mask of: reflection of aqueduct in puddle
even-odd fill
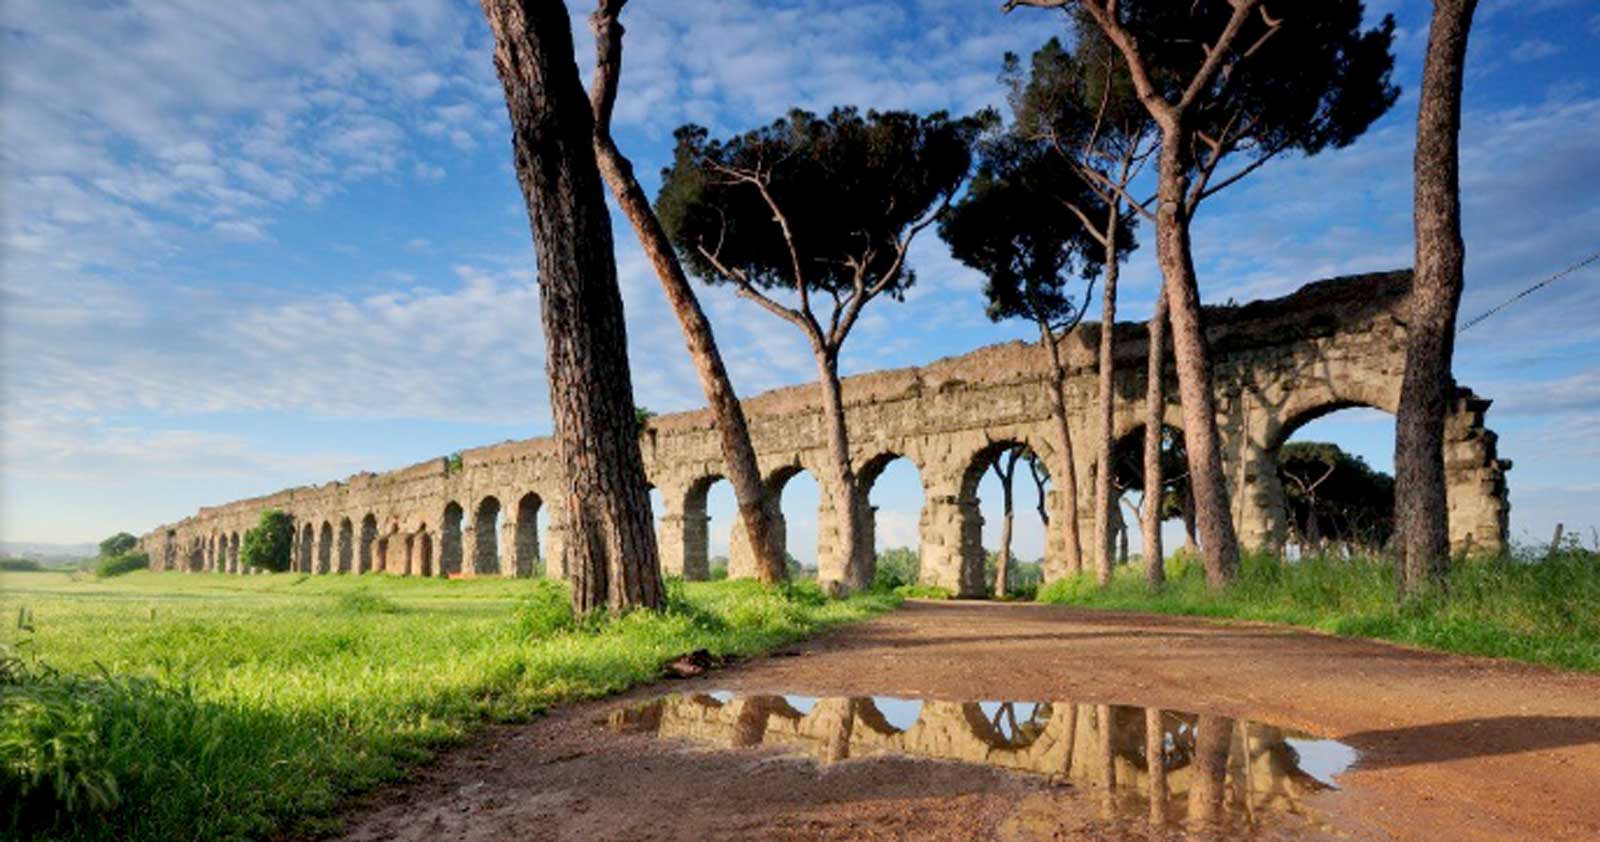
[[[294,517],[293,567],[306,572],[384,572],[403,575],[529,575],[547,558],[558,572],[564,529],[559,521],[561,484],[552,440],[536,439],[491,446],[397,470],[201,509],[197,515],[153,531],[141,540],[158,569],[238,571],[242,534],[270,507]],[[1332,411],[1357,405],[1395,411],[1404,363],[1407,272],[1313,283],[1287,298],[1207,311],[1225,464],[1236,525],[1246,545],[1281,548],[1289,520],[1277,471],[1278,448],[1301,426]],[[978,481],[996,450],[1021,443],[1040,455],[1054,477],[1066,474],[1051,440],[1046,361],[1039,347],[1012,342],[923,366],[846,378],[844,392],[864,519],[863,554],[871,556],[873,516],[867,494],[887,463],[902,456],[916,466],[924,490],[919,532],[923,579],[970,596],[985,592]],[[665,572],[703,579],[708,566],[706,491],[722,472],[720,443],[707,411],[657,417],[643,434],[645,469],[663,500],[659,536]],[[1508,511],[1504,463],[1483,418],[1490,402],[1462,389],[1448,418],[1445,451],[1451,540],[1455,551],[1497,552],[1505,547]],[[814,385],[776,390],[745,400],[751,434],[776,507],[784,486],[802,471],[823,479],[828,464]],[[1116,433],[1120,439],[1142,430],[1146,337],[1143,325],[1117,325]],[[1095,426],[1096,326],[1088,325],[1065,339],[1069,411],[1084,443]],[[818,513],[818,576],[825,582],[842,578],[847,555],[838,544],[834,503],[824,494]],[[1051,492],[1045,563],[1047,580],[1065,573],[1061,494]],[[1081,534],[1092,534],[1092,447],[1077,447]],[[747,543],[735,528],[730,555],[734,576],[751,571]],[[1182,427],[1174,384],[1165,423]]]
[[[675,694],[613,713],[606,723],[613,729],[692,741],[720,748],[775,746],[809,756],[825,765],[855,758],[889,755],[988,766],[1080,784],[1143,805],[1154,821],[1219,820],[1252,816],[1258,811],[1304,814],[1303,798],[1333,788],[1324,780],[1353,761],[1355,754],[1337,743],[1296,738],[1279,728],[1230,718],[1114,705],[924,701],[854,697],[811,698],[789,695]],[[1314,746],[1338,754],[1320,779],[1303,768],[1301,750]]]

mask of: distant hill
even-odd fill
[[[43,562],[55,562],[74,561],[96,556],[98,552],[98,545],[93,543],[71,544],[61,544],[30,542],[0,542],[0,557],[28,558]]]

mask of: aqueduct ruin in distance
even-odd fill
[[[553,440],[538,438],[464,451],[458,463],[443,457],[382,474],[363,472],[347,479],[209,507],[141,538],[155,569],[239,571],[242,536],[267,508],[282,510],[294,518],[293,568],[314,573],[379,571],[403,575],[530,575],[540,558],[561,560],[561,485]],[[1329,412],[1357,405],[1395,412],[1403,369],[1406,331],[1403,319],[1409,271],[1319,281],[1279,299],[1208,309],[1206,319],[1235,524],[1246,546],[1281,547],[1287,535],[1287,515],[1277,471],[1277,450],[1298,427]],[[843,384],[855,464],[861,477],[860,504],[872,524],[867,492],[888,461],[905,456],[920,473],[925,497],[920,524],[922,578],[965,595],[983,594],[981,523],[976,488],[989,459],[999,448],[1022,443],[1041,456],[1056,477],[1061,457],[1049,434],[1048,363],[1039,347],[1013,341],[922,366],[849,377]],[[722,453],[707,410],[654,417],[641,436],[647,477],[665,501],[658,532],[664,572],[702,579],[707,571],[706,491],[722,475]],[[1447,427],[1445,451],[1451,544],[1456,552],[1499,552],[1506,545],[1509,511],[1505,475],[1511,463],[1497,458],[1496,435],[1483,425],[1489,401],[1460,388]],[[776,492],[802,470],[823,476],[825,437],[813,383],[770,391],[744,401],[763,474]],[[1082,534],[1089,536],[1097,326],[1089,323],[1065,338],[1069,411],[1081,445],[1076,449]],[[1119,437],[1141,429],[1147,340],[1144,324],[1117,324],[1116,431]],[[818,567],[824,583],[842,578],[844,557],[833,539],[833,511],[825,493],[819,510]],[[1044,559],[1046,580],[1065,574],[1061,539],[1052,526]],[[748,575],[751,562],[735,529],[730,574]],[[1168,389],[1167,425],[1182,428],[1174,382]],[[1063,506],[1059,492],[1046,501],[1054,516]],[[541,509],[549,522],[543,536],[536,529]]]

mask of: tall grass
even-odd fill
[[[1453,565],[1446,586],[1403,600],[1397,598],[1392,564],[1372,558],[1312,557],[1288,562],[1265,554],[1247,554],[1236,581],[1218,592],[1207,588],[1199,561],[1179,556],[1166,561],[1167,586],[1153,593],[1145,583],[1142,568],[1119,568],[1109,586],[1100,590],[1089,576],[1058,580],[1040,590],[1038,600],[1051,603],[1278,622],[1339,634],[1397,641],[1459,653],[1509,658],[1577,670],[1600,671],[1600,555],[1573,546],[1562,551],[1459,561]]]
[[[691,649],[745,655],[892,607],[896,598],[880,594],[829,602],[813,587],[769,590],[745,581],[671,586],[671,608],[663,614],[635,613],[614,621],[577,622],[572,618],[564,585],[548,581],[420,580],[380,577],[230,576],[133,573],[111,580],[32,572],[0,579],[0,644],[0,836],[72,839],[243,839],[326,830],[339,800],[393,778],[486,721],[523,719],[554,703],[608,694],[656,676],[663,660]]]

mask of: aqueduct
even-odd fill
[[[194,516],[153,530],[141,540],[157,569],[240,571],[241,537],[268,508],[287,512],[295,523],[293,568],[313,573],[370,572],[427,576],[536,574],[541,559],[561,560],[560,485],[554,441],[540,438],[485,447],[395,470],[203,508]],[[1206,320],[1235,525],[1247,546],[1279,548],[1287,537],[1287,514],[1277,469],[1277,450],[1297,428],[1329,412],[1357,405],[1395,412],[1403,369],[1408,271],[1317,281],[1284,298],[1207,309]],[[903,456],[915,465],[923,483],[924,503],[919,527],[922,579],[966,595],[983,594],[981,518],[975,489],[996,449],[1022,443],[1039,455],[1055,477],[1066,475],[1049,432],[1048,364],[1041,348],[1013,341],[923,366],[859,375],[843,381],[848,423],[862,490],[855,503],[873,524],[867,492],[887,461]],[[706,491],[723,472],[719,442],[707,410],[654,417],[641,435],[647,477],[663,498],[659,535],[664,572],[703,579],[708,567]],[[1445,444],[1451,542],[1455,552],[1500,552],[1506,545],[1509,509],[1505,475],[1511,464],[1497,457],[1496,435],[1483,425],[1489,401],[1458,388]],[[821,479],[828,470],[815,384],[768,391],[743,402],[761,467],[774,492],[803,470]],[[1142,428],[1147,335],[1143,324],[1116,324],[1116,434],[1123,437]],[[1087,323],[1062,340],[1069,366],[1066,387],[1073,430],[1087,443],[1094,428],[1097,325]],[[846,556],[834,538],[834,508],[825,494],[818,512],[818,569],[823,583],[842,581]],[[1066,573],[1060,532],[1062,495],[1052,491],[1045,563],[1046,580]],[[1089,536],[1093,449],[1081,443],[1076,452],[1082,533]],[[750,574],[749,551],[735,529],[730,574]],[[1165,423],[1182,428],[1174,382]]]

